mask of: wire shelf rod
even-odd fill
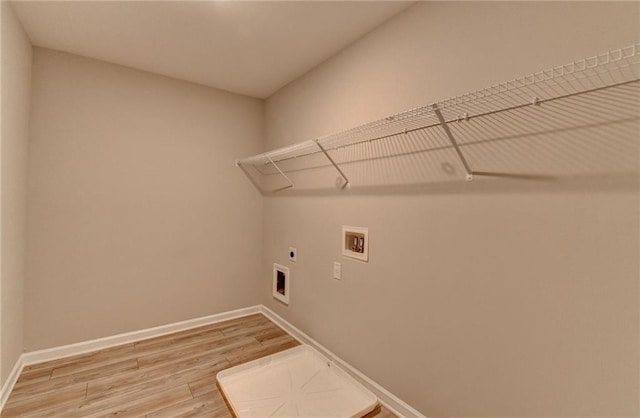
[[[342,186],[342,190],[350,184],[349,180],[347,177],[333,159],[323,147],[320,143],[320,142],[316,140],[316,144],[339,173],[345,181],[345,182]]]
[[[386,139],[397,136],[435,127],[441,125],[440,121],[408,129],[404,129],[387,134],[351,142],[344,144],[325,148],[325,150],[330,151],[336,150],[361,144]],[[595,92],[638,82],[640,78],[636,79],[630,80],[611,85],[598,87],[582,91],[544,99],[538,99],[535,104],[540,105],[558,100]],[[472,115],[468,113],[463,117],[455,119],[451,119],[444,121],[447,123],[459,122],[487,116],[501,112],[514,110],[531,106],[533,102],[528,102]],[[282,162],[297,158],[309,156],[322,152],[319,150],[310,150],[296,155],[279,158],[274,162]],[[272,164],[272,161],[266,161],[264,165]],[[312,141],[319,144],[320,139]]]
[[[521,137],[540,135],[590,127],[603,126],[600,122],[593,122],[594,118],[604,114],[610,118],[616,117],[614,121],[620,123],[638,120],[640,117],[636,116],[620,115],[621,118],[617,118],[618,114],[613,111],[618,110],[613,103],[607,108],[596,106],[586,97],[579,95],[568,96],[573,101],[552,108],[553,120],[562,125],[554,128],[541,131],[534,129],[535,125],[531,125],[532,129],[526,132],[513,134],[493,138],[490,142]],[[397,153],[380,157],[385,158],[417,154],[439,150],[452,149],[452,144],[442,146],[435,146]],[[633,94],[636,101],[627,101],[627,105],[634,106],[638,105],[637,84],[631,89],[618,90],[617,96],[626,98]],[[524,119],[519,119],[518,126],[529,126],[528,121],[534,121],[540,118],[548,123],[550,115],[539,115],[535,113]],[[342,165],[377,159],[376,157],[365,157],[341,162]],[[488,142],[483,140],[459,143],[459,147],[478,145]],[[261,175],[275,175],[280,173],[270,173],[259,170]],[[304,171],[305,167],[291,170],[284,170],[288,172]],[[510,110],[518,110],[529,106],[531,104],[513,108]],[[314,168],[325,167],[329,165],[319,165]],[[492,114],[498,116],[503,112],[497,112]],[[408,133],[409,137],[418,129]],[[579,105],[572,112],[573,105]],[[467,125],[460,125],[459,130]],[[415,138],[422,138],[421,134]],[[426,139],[420,139],[421,143]],[[579,126],[568,126],[577,124]]]
[[[473,173],[457,142],[450,129],[442,114],[438,108],[436,104],[433,105],[433,110],[446,134],[454,148],[456,153],[461,161],[463,165],[466,172],[466,180],[470,181],[473,177]]]
[[[602,122],[638,119],[640,76],[640,42],[630,46],[551,68],[434,103],[426,106],[422,106],[346,130],[281,148],[236,161],[239,166],[252,167],[259,175],[283,175],[291,189],[294,177],[288,178],[285,173],[303,170],[312,166],[330,167],[319,159],[322,153],[344,179],[345,187],[351,183],[340,167],[352,162],[389,156],[419,153],[447,144],[456,151],[469,177],[474,174],[460,148],[482,141],[485,135],[515,137],[527,132],[523,127],[543,124],[556,131],[569,127]],[[498,126],[506,119],[519,118],[519,122],[506,127]],[[317,158],[281,165],[288,161],[317,154]],[[486,122],[490,124],[485,134],[478,130]],[[540,107],[543,111],[528,112],[523,109]],[[363,172],[349,173],[355,176],[352,180],[356,181]],[[478,156],[469,153],[474,165]],[[440,134],[427,133],[432,129]],[[555,101],[559,105],[547,106]],[[372,144],[362,148],[360,144]],[[475,120],[479,123],[468,124]]]
[[[289,185],[283,187],[275,190],[276,191],[284,190],[295,187],[294,186],[294,184],[291,180],[280,168],[269,156],[268,154],[265,154],[266,157],[276,169],[289,183]]]
[[[459,148],[471,147],[495,142],[506,141],[528,137],[538,137],[553,133],[559,133],[586,129],[603,126],[603,123],[593,123],[579,126],[539,131],[529,131],[518,134],[514,134],[467,142],[459,143]],[[441,145],[424,148],[411,151],[406,151],[389,155],[373,157],[363,157],[343,162],[340,165],[349,165],[367,161],[377,160],[407,156],[452,149],[454,145],[449,144],[445,145]],[[638,121],[640,117],[633,117],[615,121],[618,123],[624,123]],[[285,171],[289,173],[304,171],[311,167],[304,167]],[[260,171],[260,174],[267,176],[275,175],[279,175],[279,172],[269,173]],[[330,167],[331,163],[322,165],[312,167],[314,168]],[[473,170],[472,175],[484,175],[480,172]],[[519,119],[517,123],[523,123]],[[609,124],[612,122],[608,122],[604,124]]]

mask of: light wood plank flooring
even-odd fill
[[[297,341],[261,314],[256,314],[245,317],[58,360],[27,366],[23,370],[0,417],[232,417],[231,413],[216,385],[216,375],[220,370],[299,345]],[[386,418],[395,416],[383,408],[379,408],[367,417]]]

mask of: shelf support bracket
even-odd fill
[[[461,150],[447,124],[440,110],[435,103],[432,106],[433,110],[445,132],[448,138],[452,144],[456,152],[464,167],[466,174],[466,180],[470,182],[473,178],[473,172],[470,168],[468,163],[465,158]]]
[[[294,187],[294,183],[291,180],[279,167],[270,157],[268,154],[263,154],[276,169],[287,181],[289,185],[279,188],[273,191],[274,192],[285,190]]]
[[[345,181],[341,188],[343,189],[347,187],[350,183],[349,180],[340,168],[331,157],[325,149],[320,143],[319,140],[314,140],[314,141],[319,148],[324,154],[340,175]]]

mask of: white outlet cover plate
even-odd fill
[[[341,263],[338,262],[334,262],[333,273],[333,278],[337,280],[341,280]]]
[[[289,247],[288,257],[290,261],[295,262],[297,261],[297,249],[294,247]]]

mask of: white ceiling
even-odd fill
[[[344,48],[408,6],[412,2],[332,2],[150,1],[14,1],[12,6],[34,45],[68,52],[198,83],[254,97],[264,98]]]

